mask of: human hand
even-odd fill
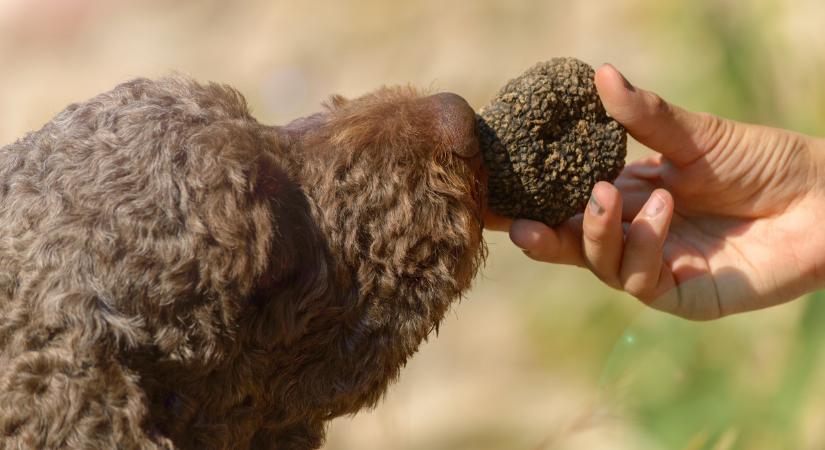
[[[596,71],[596,85],[607,112],[626,127],[631,136],[658,153],[630,163],[614,183],[597,183],[585,212],[552,229],[539,222],[488,216],[488,228],[509,229],[512,241],[537,261],[586,266],[608,285],[624,290],[651,306],[693,320],[707,320],[782,303],[823,285],[825,274],[825,188],[825,141],[789,131],[740,123],[701,113],[691,113],[666,102],[653,93],[631,86],[616,69],[607,64]]]

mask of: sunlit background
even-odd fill
[[[246,95],[259,121],[278,124],[315,111],[329,94],[359,95],[384,84],[411,83],[432,91],[453,90],[479,108],[508,80],[535,62],[555,56],[575,56],[594,65],[612,61],[633,81],[689,108],[814,134],[825,135],[825,3],[821,0],[715,0],[529,1],[525,0],[195,1],[0,0],[0,146],[40,126],[70,102],[82,100],[136,76],[157,76],[177,72],[234,85]],[[657,449],[825,449],[825,296],[711,323],[690,323],[642,308],[634,299],[606,288],[584,271],[529,262],[502,234],[487,234],[491,255],[472,292],[451,310],[439,336],[424,345],[377,409],[331,423],[326,450],[343,449]],[[631,143],[631,159],[646,152],[637,143]]]

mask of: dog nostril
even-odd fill
[[[442,144],[461,157],[466,158],[472,157],[479,153],[479,146],[476,129],[476,113],[463,97],[453,93],[446,92],[433,95],[428,98],[433,106],[435,117],[435,127],[437,131],[437,137]]]

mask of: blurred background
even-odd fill
[[[38,127],[71,102],[82,100],[134,77],[181,73],[234,85],[246,95],[259,121],[279,124],[315,111],[330,93],[357,96],[383,84],[410,83],[433,91],[450,90],[460,94],[481,108],[505,82],[539,60],[573,55],[594,65],[612,61],[633,82],[685,107],[819,135],[825,134],[825,3],[820,0],[698,0],[679,2],[652,0],[515,0],[411,1],[357,0],[320,1],[0,0],[0,146]],[[530,262],[503,234],[489,233],[490,259],[469,295],[452,309],[438,337],[425,344],[377,409],[333,421],[325,449],[709,449],[825,449],[825,298],[809,298],[776,308],[708,323],[691,323],[642,308],[634,299],[606,288],[585,271]],[[630,159],[647,151],[631,142]]]

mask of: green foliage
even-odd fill
[[[823,62],[818,54],[805,52],[804,41],[790,40],[780,26],[794,5],[780,0],[750,0],[728,1],[701,0],[689,2],[648,2],[659,17],[651,22],[650,36],[661,37],[662,46],[674,47],[674,51],[662,51],[663,57],[667,59],[671,73],[667,74],[678,93],[674,100],[692,109],[705,110],[738,120],[782,127],[815,134],[825,131],[825,88],[821,81]]]
[[[795,332],[782,342],[780,356],[767,367],[760,360],[759,333],[751,329],[745,316],[709,323],[694,323],[654,313],[644,314],[628,328],[615,346],[606,364],[601,383],[604,395],[627,414],[634,416],[643,430],[665,449],[753,449],[804,448],[800,432],[803,411],[819,402],[811,393],[816,377],[821,375],[821,360],[825,343],[825,293],[811,294],[797,319]],[[777,339],[776,333],[765,333],[764,339]]]

